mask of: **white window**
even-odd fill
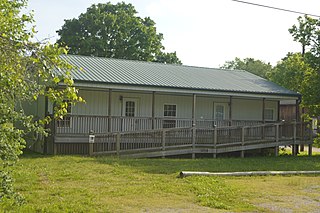
[[[125,104],[125,116],[128,117],[135,117],[135,101],[126,101]]]
[[[176,114],[177,106],[173,104],[165,104],[164,107],[164,117],[169,118],[173,118],[171,119],[167,119],[163,120],[163,128],[175,128],[176,126]]]
[[[166,104],[164,106],[164,117],[176,117],[176,105],[172,105]]]
[[[225,120],[226,118],[226,112],[227,104],[225,103],[215,103],[214,106],[214,119],[217,120]]]
[[[269,121],[273,121],[274,119],[274,109],[270,108],[266,108],[264,111],[264,120]]]

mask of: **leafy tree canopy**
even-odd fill
[[[22,14],[21,10],[26,6],[26,0],[0,0],[0,202],[4,200],[8,200],[19,197],[13,191],[10,173],[11,167],[17,160],[22,151],[25,146],[25,141],[24,137],[29,133],[47,134],[44,126],[50,122],[50,117],[46,117],[41,119],[37,119],[30,115],[25,115],[23,107],[24,103],[35,101],[41,96],[47,97],[49,101],[56,104],[54,116],[59,117],[63,116],[66,112],[66,104],[62,101],[67,99],[73,102],[81,101],[81,98],[77,96],[77,91],[73,86],[73,82],[68,72],[63,76],[55,76],[53,69],[67,69],[72,68],[60,59],[59,55],[65,53],[65,49],[59,48],[55,45],[47,45],[31,41],[34,34],[34,27],[26,27],[33,25],[33,20],[31,15]],[[58,89],[59,82],[65,84],[65,89]]]
[[[239,59],[241,58],[236,57],[234,60],[230,61],[226,61],[225,64],[220,67],[220,68],[225,69],[233,69],[244,70],[250,72],[263,78],[266,78],[266,74],[272,70],[272,66],[270,63],[266,63],[260,60],[258,60],[251,58]]]
[[[296,41],[300,43],[302,47],[302,54],[303,56],[306,52],[306,48],[308,48],[309,47],[312,53],[317,55],[318,57],[319,55],[320,46],[319,42],[320,30],[320,26],[319,28],[320,21],[316,19],[314,19],[306,15],[303,17],[299,16],[297,20],[298,20],[298,25],[294,25],[290,28],[289,29],[290,34],[293,36],[294,41]]]
[[[320,35],[320,21],[307,16],[303,17],[298,17],[298,24],[292,26],[289,30],[294,40],[300,43],[302,47],[301,53],[290,53],[276,65],[273,71],[268,75],[271,80],[287,88],[298,92],[302,94],[302,105],[308,108],[309,112],[309,116],[320,116],[320,98],[319,94],[320,88],[320,45],[319,41]]]
[[[114,58],[148,61],[155,61],[163,63],[173,63],[182,64],[175,52],[171,53],[165,53],[162,43],[163,38],[163,34],[156,32],[155,22],[148,17],[144,18],[137,16],[137,12],[132,4],[118,3],[114,5],[109,2],[105,4],[95,4],[88,8],[86,12],[81,14],[77,19],[66,20],[61,29],[57,31],[60,37],[57,43],[61,46],[67,45],[71,54],[96,56]]]
[[[319,40],[320,36],[320,20],[316,19],[307,16],[301,17],[301,15],[298,19],[298,24],[292,26],[289,30],[295,40],[302,44],[302,52],[301,56],[303,61],[308,67],[300,68],[304,74],[304,78],[302,80],[302,86],[300,91],[303,96],[303,104],[310,109],[310,116],[320,116],[320,98],[319,94],[320,88],[320,44]]]
[[[289,53],[286,57],[279,62],[278,63],[274,68],[273,71],[268,73],[268,76],[270,80],[288,89],[301,93],[304,89],[306,85],[306,75],[314,72],[312,67],[311,67],[309,63],[307,63],[301,53]]]

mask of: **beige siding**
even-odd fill
[[[232,101],[232,119],[235,120],[262,120],[262,99],[255,100],[251,100],[239,99],[234,98]]]
[[[196,119],[212,119],[213,117],[213,98],[207,97],[197,97],[196,102]]]
[[[273,109],[274,113],[273,118],[275,119],[273,119],[274,121],[278,120],[278,101],[266,101],[265,104],[265,108],[268,108]]]
[[[107,91],[90,91],[80,90],[78,95],[85,99],[86,103],[79,103],[74,106],[72,106],[72,114],[83,115],[96,115],[107,116],[108,114],[108,103],[109,92]]]
[[[157,94],[155,98],[155,116],[158,117],[163,117],[163,113],[164,105],[166,104],[170,104],[177,105],[177,118],[191,118],[192,116],[192,96],[185,96],[167,95]]]
[[[28,115],[33,115],[35,119],[43,119],[45,116],[45,98],[42,96],[40,96],[37,100],[37,101],[30,103],[28,102],[23,104],[23,108],[25,113]],[[42,135],[38,135],[38,137],[37,138],[31,137],[26,137],[27,147],[34,151],[43,153],[42,152],[44,151],[44,138]]]
[[[24,112],[28,115],[33,115],[37,118],[44,118],[45,114],[45,98],[42,96],[40,96],[37,101],[31,103],[29,102],[23,104]]]
[[[137,117],[152,117],[152,93],[137,93],[113,91],[111,101],[111,112],[113,116],[119,116],[123,115],[123,100],[130,99],[137,101]],[[86,100],[86,103],[80,103],[72,107],[72,114],[87,115],[99,115],[108,116],[108,108],[109,92],[108,90],[102,91],[92,91],[80,90],[79,94]],[[167,94],[160,94],[156,93],[155,98],[155,117],[163,117],[163,108],[164,104],[173,104],[177,105],[177,118],[192,118],[192,96],[175,95]],[[232,120],[262,120],[262,99],[246,99],[232,98]],[[214,119],[214,105],[220,103],[225,103],[226,108],[225,109],[226,119],[229,119],[229,97],[203,97],[197,96],[196,103],[196,119]],[[266,100],[265,105],[266,108],[270,108],[274,110],[274,118],[277,119],[278,109],[278,105],[277,101]],[[39,114],[44,115],[44,99],[42,105],[40,103],[28,108],[31,108]],[[53,105],[49,103],[49,110],[50,112]]]
[[[221,103],[226,104],[225,112],[226,116],[226,119],[228,119],[229,115],[229,107],[228,102],[229,104],[229,98],[225,98],[207,97],[197,97],[196,104],[196,118],[199,119],[214,119],[214,105],[217,104]]]
[[[112,115],[117,116],[119,116],[123,115],[123,100],[127,99],[131,99],[136,101],[137,103],[137,117],[151,117],[151,113],[152,109],[151,110],[152,100],[152,94],[129,93],[121,92],[113,92],[112,95],[112,105],[111,107]]]

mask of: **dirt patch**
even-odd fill
[[[276,196],[272,198],[273,201],[269,203],[269,202],[257,204],[258,207],[261,207],[272,212],[288,213],[295,212],[312,212],[317,213],[315,212],[320,212],[320,208],[319,210],[320,204],[319,199],[315,198],[312,198],[308,196],[298,196],[295,195],[291,196]]]
[[[182,208],[172,208],[168,207],[160,208],[147,208],[143,210],[142,211],[142,212],[149,213],[187,213],[192,213],[196,212],[207,213],[218,212],[216,213],[222,212],[226,212],[225,210],[221,210],[209,208],[191,204],[189,205],[188,203],[188,205]]]

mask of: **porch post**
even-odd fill
[[[296,118],[295,118],[298,123],[300,120],[300,118],[299,113],[300,115],[299,110],[299,100],[296,100],[295,108],[296,114]]]
[[[275,150],[275,156],[278,156],[279,154],[279,145],[278,147],[279,141],[279,123],[277,123],[276,126],[276,131],[275,135],[276,139],[275,138],[276,144],[276,146],[274,152]]]
[[[165,153],[166,139],[166,131],[164,128],[162,131],[162,138],[161,136],[162,144],[162,149],[161,147],[162,153],[162,158],[165,158]]]
[[[265,112],[264,114],[265,110],[265,98],[263,98],[262,103],[262,120],[264,124],[265,122]]]
[[[264,125],[265,123],[265,98],[263,98],[262,101],[262,121]],[[261,138],[264,139],[265,131],[264,126],[262,126],[261,133],[261,135],[262,133]]]
[[[119,158],[120,154],[120,148],[121,150],[120,144],[121,140],[120,142],[121,139],[121,135],[119,131],[116,136],[116,153]]]
[[[217,145],[216,147],[217,143],[217,137],[218,139],[217,134],[217,125],[214,125],[214,133],[213,137],[214,149],[213,157],[216,158],[217,156]]]
[[[229,99],[229,126],[232,126],[232,96],[230,96]]]
[[[278,112],[277,115],[277,121],[280,121],[280,101],[278,101],[277,104],[278,111],[276,112]]]
[[[241,153],[241,158],[244,158],[245,154],[244,148],[245,138],[245,128],[244,125],[241,129],[241,144],[242,148]]]
[[[94,152],[94,148],[95,136],[93,131],[91,130],[89,134],[89,139],[88,143],[89,141],[88,152],[89,156],[92,156]]]
[[[297,140],[296,141],[297,137],[297,123],[295,119],[293,122],[293,140],[292,151],[292,155],[295,156],[298,154],[298,145],[296,144]]]
[[[192,151],[193,149],[192,154],[192,159],[195,159],[195,154],[196,138],[196,118],[195,114],[196,110],[196,94],[193,94],[192,112]]]
[[[193,98],[192,109],[192,126],[195,127],[196,125],[196,114],[195,116],[196,112],[196,94],[193,94]]]
[[[298,123],[301,122],[300,115],[299,104],[299,100],[296,100],[295,110],[296,112],[296,120]],[[299,134],[300,135],[300,151],[304,151],[304,144],[301,143],[302,141],[302,126],[301,124],[303,123],[300,123],[300,128],[301,126]],[[298,153],[299,147],[299,143],[296,148],[296,149]]]
[[[111,107],[112,103],[111,105],[112,97],[112,89],[109,89],[108,105],[108,132],[111,132],[111,128],[112,122],[111,123],[112,118],[111,116],[112,110],[111,112]]]
[[[312,144],[309,144],[308,147],[308,156],[312,156]]]
[[[155,91],[153,91],[152,94],[152,107],[151,105],[152,109],[152,129],[155,129]]]
[[[277,101],[277,121],[278,121],[276,125],[276,134],[275,132],[276,142],[277,146],[274,149],[275,156],[279,156],[279,145],[278,147],[279,141],[279,130],[280,114],[280,101]]]

